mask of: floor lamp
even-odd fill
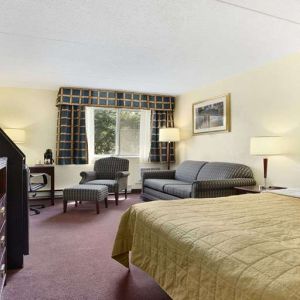
[[[275,136],[260,136],[258,137],[252,137],[250,143],[250,151],[251,155],[261,156],[263,157],[264,177],[264,189],[267,189],[267,182],[268,162],[268,158],[266,157],[273,155],[279,155],[283,153],[282,148],[282,144],[281,137]]]
[[[161,128],[159,131],[159,142],[167,142],[167,165],[168,171],[170,168],[170,143],[172,142],[176,142],[180,140],[180,133],[178,128]]]

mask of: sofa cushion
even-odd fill
[[[144,186],[147,187],[149,187],[156,190],[164,192],[164,186],[167,185],[171,184],[176,185],[184,185],[188,184],[188,183],[172,179],[146,179],[144,182]]]
[[[164,193],[160,191],[155,190],[147,187],[145,187],[143,193],[140,195],[144,198],[142,199],[155,200],[171,200],[180,199],[180,198],[170,194]]]
[[[207,162],[201,161],[195,161],[187,160],[182,163],[177,167],[175,175],[175,179],[178,180],[187,182],[191,183],[196,180],[197,176],[199,172],[206,163]]]
[[[188,185],[165,185],[164,190],[165,193],[176,196],[180,198],[191,198],[191,193],[192,185],[190,184],[186,184]]]
[[[250,168],[247,166],[240,164],[231,163],[217,162],[212,162],[204,165],[202,169],[200,171],[197,177],[197,180],[201,181],[202,180],[217,180],[221,179],[240,178],[253,178],[253,174]]]

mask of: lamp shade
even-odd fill
[[[159,130],[159,141],[162,142],[176,142],[180,140],[180,133],[178,128],[163,128]]]
[[[11,139],[11,140],[17,144],[21,144],[25,142],[26,136],[25,130],[20,129],[6,128],[8,129],[4,129],[4,131]]]
[[[283,153],[282,142],[282,138],[278,136],[262,136],[258,137],[252,137],[250,143],[250,153],[253,155],[263,156],[266,155],[278,155]]]

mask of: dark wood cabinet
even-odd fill
[[[7,170],[6,175],[7,181],[6,204],[6,209],[5,213],[6,219],[6,227],[7,237],[6,242],[7,264],[7,269],[17,269],[23,267],[24,255],[28,255],[29,251],[28,200],[28,172],[26,166],[26,158],[24,154],[16,144],[6,135],[4,131],[0,128],[0,157],[7,157]],[[0,207],[0,219],[2,215],[1,209]]]
[[[6,255],[7,257],[6,244],[7,237],[6,232],[6,215],[7,210],[6,206],[7,192],[7,159],[5,158],[0,158],[0,290],[0,300],[1,298],[2,292],[5,282],[6,278],[7,262]]]

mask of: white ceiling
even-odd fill
[[[155,0],[21,0],[0,0],[0,86],[30,87],[56,89],[60,86],[76,86],[117,89],[178,94],[200,86],[249,69],[269,61],[300,50],[300,0],[294,0]]]

